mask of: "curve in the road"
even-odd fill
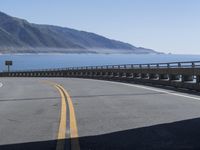
[[[200,98],[199,97],[189,96],[184,94],[176,93],[170,91],[170,92],[166,90],[162,90],[157,88],[149,87],[141,85],[137,85],[128,83],[115,82],[109,81],[102,81],[104,82],[108,82],[118,84],[120,84],[132,87],[143,89],[152,91],[157,92],[163,93],[175,96],[182,97],[195,100],[199,100],[200,102]],[[98,80],[96,81],[103,82],[99,80]]]
[[[58,150],[71,149],[74,141],[79,142],[79,148],[86,150],[92,149],[99,150],[146,149],[150,150],[161,149],[169,149],[178,150],[186,148],[193,149],[200,149],[199,136],[200,138],[200,130],[197,129],[200,127],[200,96],[147,86],[116,82],[71,78],[42,78],[38,79],[32,78],[1,78],[1,82],[5,85],[0,90],[0,135],[0,150],[8,150],[13,149],[17,150],[26,149],[32,150],[39,149],[54,149]],[[41,83],[47,80],[51,82],[51,86]],[[65,142],[64,146],[58,144],[59,140]],[[78,150],[75,146],[73,150]],[[63,119],[61,123],[61,115]],[[64,104],[62,108],[62,101]]]

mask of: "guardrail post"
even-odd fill
[[[195,64],[196,63],[192,62],[192,68],[195,68]]]
[[[180,69],[181,67],[181,63],[179,61],[178,66]]]
[[[134,67],[133,63],[131,66],[132,70]]]
[[[200,80],[200,75],[197,75],[196,78],[196,84],[198,84],[199,86]]]

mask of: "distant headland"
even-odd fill
[[[119,53],[147,54],[159,54],[161,53],[154,50],[141,47],[136,47],[130,44],[115,40],[109,39],[105,37],[93,33],[82,31],[80,31],[73,29],[49,25],[42,25],[30,23],[28,21],[10,16],[0,11],[0,53],[4,54],[5,53],[98,53],[104,53],[108,54]]]

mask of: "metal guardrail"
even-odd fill
[[[200,61],[187,61],[183,62],[176,62],[162,63],[158,63],[140,64],[129,64],[111,65],[95,66],[91,66],[73,67],[62,68],[46,69],[41,69],[23,70],[14,70],[11,72],[22,72],[26,71],[27,72],[44,71],[57,71],[74,70],[91,70],[108,69],[152,69],[169,68],[200,68]]]
[[[132,82],[137,83],[147,83],[163,85],[176,87],[185,88],[193,90],[200,91],[200,61],[189,61],[185,62],[178,62],[162,63],[140,64],[128,64],[114,65],[94,66],[72,67],[64,68],[50,69],[20,70],[9,72],[1,72],[0,77],[54,77],[85,78],[105,80],[120,81]]]

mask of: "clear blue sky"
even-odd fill
[[[187,53],[200,54],[200,0],[0,0],[0,10],[11,15],[22,18],[34,23],[45,24],[50,24],[68,27],[93,32],[115,39],[130,43],[136,46],[140,46],[154,49],[163,52],[182,53],[189,54]]]

